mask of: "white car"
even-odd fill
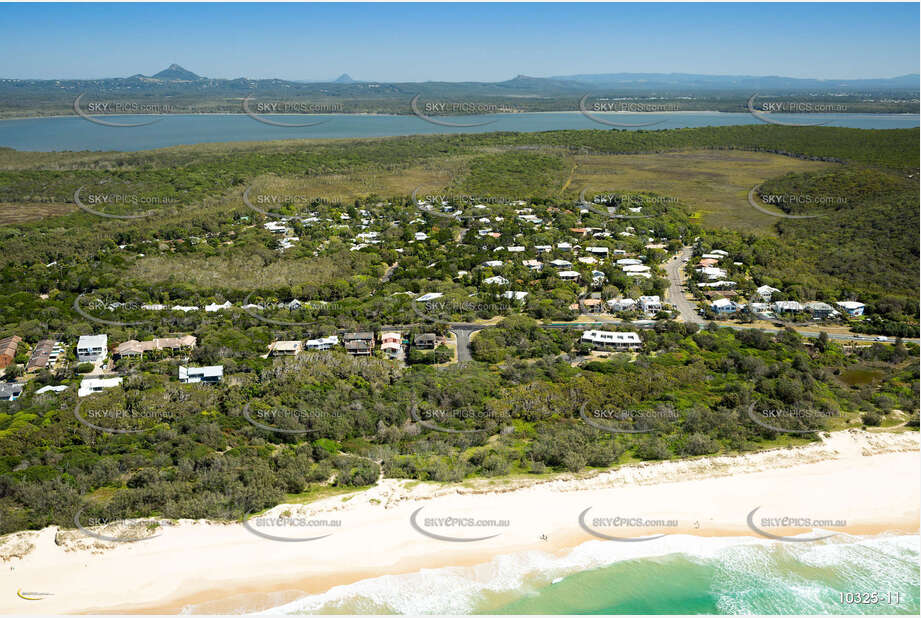
[[[889,339],[885,336],[877,336],[875,339],[875,341],[882,342],[887,342],[888,340]]]

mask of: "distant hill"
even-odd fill
[[[338,77],[333,83],[341,83],[339,84],[348,83],[353,83],[356,81],[350,77],[347,73],[344,73]]]
[[[159,72],[152,76],[152,78],[167,81],[196,81],[203,78],[177,64],[171,64],[168,68]]]
[[[911,74],[889,78],[849,79],[821,79],[772,76],[709,75],[675,73],[612,73],[610,74],[583,74],[551,77],[546,79],[555,81],[576,82],[599,88],[610,87],[647,90],[657,89],[732,90],[744,89],[755,90],[759,89],[786,90],[818,89],[825,92],[834,91],[853,91],[863,89],[919,89],[919,74]]]

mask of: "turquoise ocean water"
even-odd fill
[[[411,614],[841,614],[919,614],[919,563],[921,536],[856,537],[840,535],[819,542],[801,543],[778,542],[748,538],[705,538],[675,535],[646,543],[588,542],[559,557],[539,552],[501,556],[484,565],[425,570],[410,574],[380,577],[334,588],[323,594],[309,596],[265,612],[292,614],[351,614],[374,613]],[[841,593],[878,592],[883,598],[876,604],[842,603]]]

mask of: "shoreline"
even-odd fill
[[[299,116],[318,117],[375,117],[379,116],[398,118],[419,117],[412,113],[403,114],[387,112],[307,112],[305,113],[264,113],[256,115],[275,117]],[[698,110],[671,110],[644,112],[620,110],[602,111],[587,110],[594,115],[638,115],[647,114],[651,115],[724,114],[736,114],[744,116],[752,116],[749,111]],[[198,116],[234,116],[249,117],[246,112],[234,112],[216,111],[210,112],[99,114],[93,114],[93,118],[104,117],[141,117],[154,116],[165,117]],[[795,116],[871,116],[875,117],[884,116],[904,117],[909,116],[921,116],[921,113],[911,112],[880,112],[783,112],[784,115]],[[582,114],[581,110],[546,110],[544,111],[500,112],[493,113],[446,115],[432,116],[436,118],[472,118],[497,116],[504,117],[511,117],[529,114]],[[22,116],[0,117],[0,121],[49,119],[68,118],[82,118],[77,113],[71,114],[55,114],[32,116]]]
[[[563,475],[549,479],[490,481],[444,485],[388,479],[361,493],[324,499],[305,505],[278,505],[267,512],[275,518],[291,510],[305,516],[342,517],[342,531],[312,543],[276,543],[246,532],[240,524],[184,520],[164,526],[160,537],[137,543],[88,542],[85,536],[59,532],[56,527],[5,536],[0,543],[25,539],[34,546],[20,558],[5,559],[0,568],[16,574],[0,584],[0,612],[12,613],[177,613],[191,605],[214,612],[267,609],[342,585],[387,574],[403,574],[425,569],[483,564],[499,556],[534,551],[558,555],[597,538],[579,527],[577,516],[589,506],[599,515],[677,520],[671,528],[634,527],[605,532],[626,538],[665,533],[670,537],[744,537],[773,543],[749,528],[745,516],[760,506],[760,516],[790,516],[846,520],[843,527],[826,529],[850,535],[917,533],[919,513],[919,436],[917,432],[881,433],[847,430],[829,434],[819,443],[739,455],[627,465],[585,478]],[[508,519],[512,524],[493,539],[474,543],[450,543],[427,538],[409,527],[409,515],[421,508],[431,515]],[[52,593],[39,603],[16,598],[17,589]],[[808,534],[803,527],[770,529],[771,534]],[[611,548],[640,545],[636,543],[616,543]]]

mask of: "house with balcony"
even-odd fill
[[[610,349],[626,351],[629,350],[639,350],[642,346],[642,341],[637,332],[624,332],[593,330],[589,330],[582,334],[581,341],[584,343],[589,343],[597,349]]]
[[[87,362],[94,363],[105,359],[107,355],[107,335],[93,335],[81,336],[78,341],[76,350],[78,361],[81,363]]]

